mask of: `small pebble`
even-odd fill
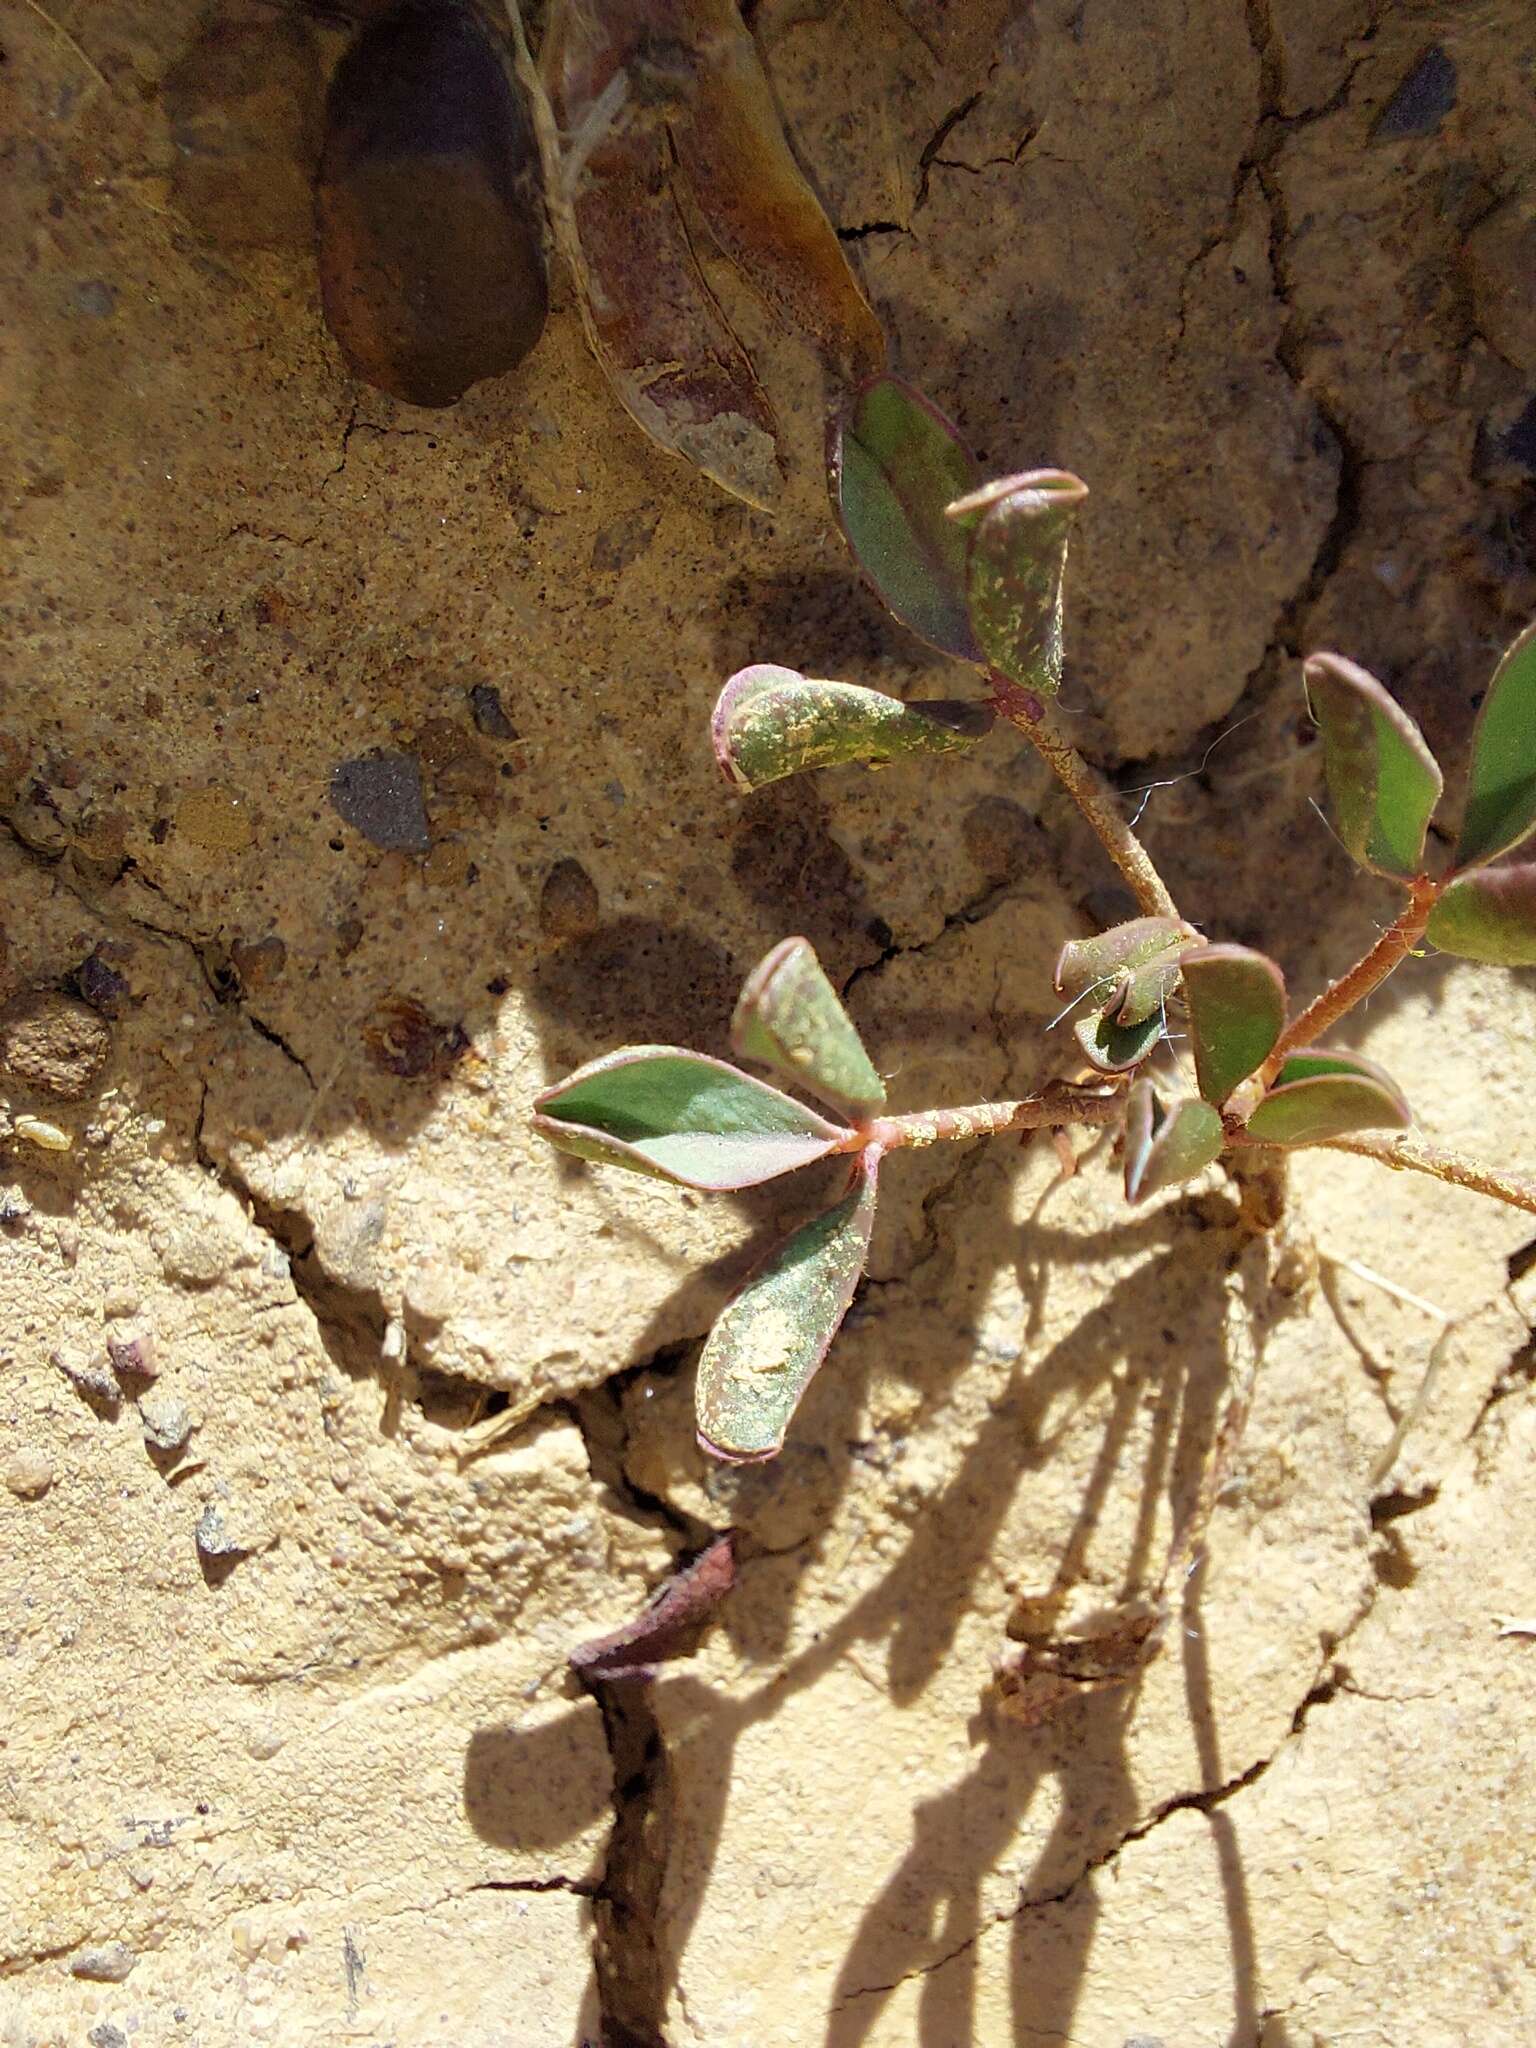
[[[47,859],[59,859],[68,849],[70,842],[69,829],[41,792],[23,797],[7,811],[7,823],[14,834],[28,849]]]
[[[232,1230],[218,1215],[194,1212],[177,1218],[154,1240],[161,1267],[167,1279],[188,1286],[206,1286],[221,1279],[234,1261],[239,1246]]]
[[[493,685],[485,684],[473,687],[470,692],[472,714],[476,727],[487,736],[506,741],[513,741],[521,736],[505,712],[499,690]]]
[[[436,1019],[411,997],[388,997],[375,1007],[361,1033],[370,1060],[382,1070],[404,1079],[444,1076],[468,1050],[470,1042],[461,1025]]]
[[[540,928],[545,936],[555,940],[588,936],[597,929],[600,921],[600,903],[596,886],[583,866],[575,859],[567,857],[557,862],[547,875],[541,890],[539,909]]]
[[[28,1113],[21,1113],[14,1118],[14,1130],[16,1135],[39,1150],[54,1152],[66,1152],[72,1149],[73,1140],[70,1134],[56,1125]]]
[[[110,317],[115,308],[117,296],[115,288],[105,280],[93,279],[78,282],[73,290],[76,309],[88,317],[103,318]]]
[[[250,942],[237,940],[230,946],[230,959],[244,989],[251,990],[266,986],[281,973],[286,962],[286,946],[279,937],[269,936],[258,941]]]
[[[1458,70],[1455,61],[1436,43],[1424,49],[1378,116],[1370,133],[1370,141],[1434,135],[1457,102]]]
[[[131,994],[129,983],[110,963],[99,946],[75,970],[74,981],[82,1000],[103,1016],[114,1019],[120,1015]]]
[[[154,1451],[169,1453],[179,1450],[187,1441],[194,1427],[193,1419],[185,1402],[173,1396],[161,1394],[142,1399],[139,1404],[139,1412],[145,1443]]]
[[[107,1339],[107,1351],[112,1366],[119,1379],[153,1380],[159,1374],[154,1335],[150,1330],[110,1334]]]
[[[10,1078],[60,1100],[76,1100],[84,1096],[110,1056],[112,1040],[107,1022],[85,1003],[54,990],[29,990],[13,998],[0,1013],[0,1065]]]
[[[136,1952],[120,1941],[82,1949],[71,1959],[70,1970],[76,1977],[95,1981],[120,1983],[128,1977],[138,1961]]]
[[[88,1358],[75,1351],[59,1348],[50,1353],[50,1362],[68,1378],[80,1393],[90,1399],[115,1405],[119,1397],[119,1389],[104,1359]]]
[[[354,827],[374,844],[386,849],[425,852],[430,844],[419,763],[413,755],[383,752],[339,762],[332,773],[329,789],[331,805],[344,822]]]
[[[128,2038],[124,2032],[112,2023],[103,2021],[91,2029],[87,2037],[91,2048],[129,2048]]]
[[[247,1754],[254,1760],[261,1761],[269,1760],[280,1752],[284,1742],[283,1732],[276,1722],[268,1720],[259,1723],[250,1730],[246,1739]]]
[[[242,1543],[230,1533],[218,1508],[210,1504],[203,1512],[196,1527],[195,1542],[201,1555],[210,1558],[239,1558],[250,1554],[249,1546]]]
[[[53,1464],[45,1453],[34,1447],[23,1447],[13,1451],[6,1463],[4,1475],[6,1488],[19,1499],[29,1500],[42,1497],[52,1485],[55,1476]]]

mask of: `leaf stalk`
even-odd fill
[[[1153,861],[1123,816],[1113,791],[1066,738],[1049,707],[1037,695],[994,670],[989,672],[993,708],[1024,734],[1062,784],[1124,878],[1144,913],[1184,921]]]
[[[1260,1071],[1260,1079],[1267,1087],[1279,1072],[1287,1056],[1298,1048],[1319,1044],[1337,1023],[1381,984],[1419,943],[1443,884],[1421,874],[1410,885],[1410,902],[1363,957],[1334,981],[1288,1024]]]

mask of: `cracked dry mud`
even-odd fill
[[[1323,1256],[1318,1282],[1271,1312],[1243,1455],[1161,1653],[1135,1688],[1092,1694],[1039,1729],[998,1724],[981,1688],[1016,1601],[1077,1615],[1151,1580],[1222,1406],[1228,1229],[1213,1199],[1126,1215],[1102,1157],[1054,1194],[1048,1148],[965,1147],[894,1162],[868,1286],[780,1461],[735,1475],[703,1465],[689,1419],[694,1342],[757,1246],[812,1199],[797,1187],[715,1202],[563,1164],[527,1139],[525,1105],[542,1080],[626,1036],[722,1045],[736,981],[779,935],[811,936],[893,1078],[895,1108],[1021,1091],[1047,1072],[1054,946],[1121,907],[1090,844],[1008,738],[938,773],[831,774],[739,803],[718,785],[702,736],[720,679],[771,656],[920,696],[950,682],[858,592],[823,516],[810,365],[731,299],[798,442],[798,475],[776,523],[732,504],[639,441],[588,361],[563,280],[543,342],[519,371],[428,414],[349,383],[319,317],[308,206],[321,98],[343,29],[250,0],[61,6],[4,15],[10,281],[0,1000],[72,994],[106,1020],[3,1078],[9,1105],[71,1135],[67,1154],[10,1137],[0,1165],[0,1605],[8,1682],[0,1745],[0,2039],[10,2048],[391,2042],[399,2048],[781,2048],[1512,2043],[1532,2030],[1530,1657],[1536,1569],[1524,1507],[1533,1452],[1529,1220],[1349,1158],[1302,1161],[1295,1207]],[[1536,24],[1515,0],[1455,11],[1339,0],[1044,0],[1034,7],[761,0],[754,23],[797,137],[914,377],[955,413],[989,465],[1070,464],[1093,488],[1076,563],[1067,700],[1196,920],[1275,953],[1302,994],[1388,913],[1307,808],[1321,780],[1300,719],[1296,653],[1336,643],[1388,675],[1452,768],[1493,649],[1536,609],[1532,309]],[[1360,1021],[1435,1135],[1517,1165],[1536,1152],[1530,977],[1410,962]],[[683,1549],[734,1523],[742,1578],[703,1655],[648,1688],[580,1695],[564,1654],[634,1612]],[[379,847],[332,800],[342,763],[414,760],[430,850]],[[1359,1277],[1367,1267],[1457,1318],[1430,1397],[1388,1465],[1439,1324]]]

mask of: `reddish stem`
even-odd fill
[[[1318,1044],[1336,1024],[1389,976],[1422,937],[1432,908],[1445,884],[1421,875],[1410,884],[1410,901],[1399,916],[1360,960],[1334,981],[1288,1025],[1258,1074],[1265,1088],[1272,1082],[1289,1054],[1298,1048]]]
[[[1028,738],[1069,794],[1130,887],[1143,913],[1184,921],[1154,864],[1123,816],[1114,792],[1078,753],[1057,726],[1050,709],[1037,695],[994,670],[988,675],[994,709]]]

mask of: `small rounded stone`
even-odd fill
[[[76,1977],[92,1981],[122,1983],[133,1970],[138,1960],[136,1953],[121,1941],[87,1947],[79,1952],[71,1959],[70,1970]]]
[[[45,1453],[34,1447],[23,1446],[10,1454],[4,1468],[5,1486],[17,1498],[27,1500],[40,1498],[49,1490],[55,1476],[52,1462]]]
[[[588,936],[597,929],[600,919],[598,890],[584,867],[576,859],[566,858],[557,862],[546,877],[541,891],[539,913],[541,932],[550,939],[564,939]]]
[[[111,1055],[112,1035],[106,1020],[83,1002],[53,990],[31,990],[18,995],[0,1011],[0,1066],[10,1079],[63,1101],[83,1098]]]

